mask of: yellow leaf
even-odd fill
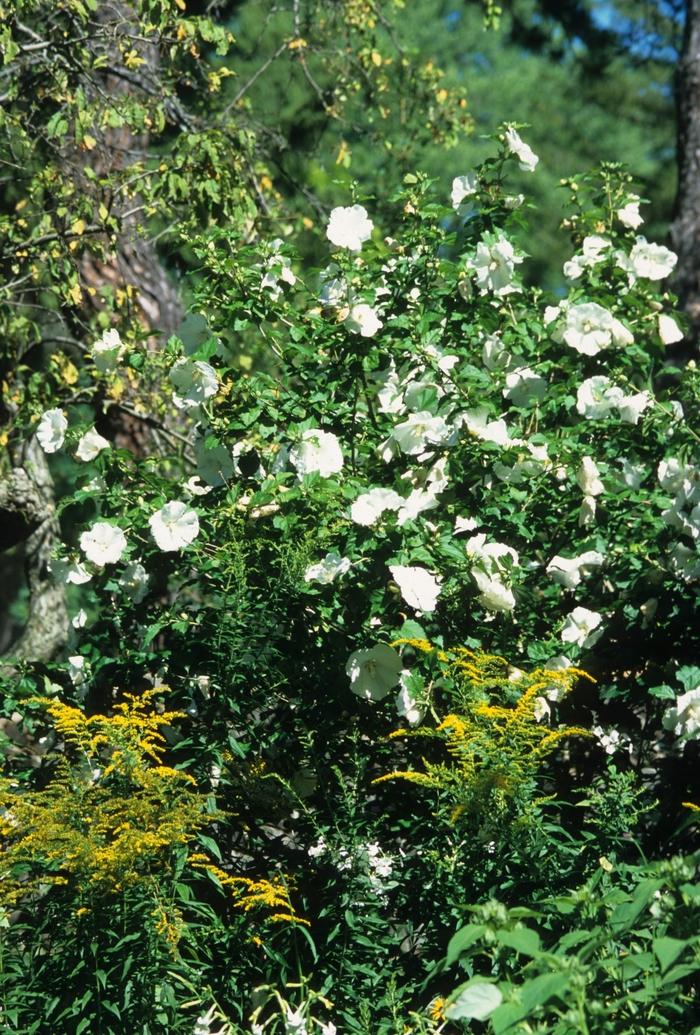
[[[260,186],[261,190],[271,191],[273,188],[273,183],[269,176],[266,174],[261,177],[260,182]]]
[[[175,0],[176,5],[181,11],[185,11],[186,9],[186,5],[185,0]]]
[[[76,282],[73,286],[69,288],[66,294],[67,299],[76,306],[79,306],[83,300],[82,290],[79,283]]]
[[[288,44],[288,49],[293,50],[301,49],[305,48],[309,45],[306,40],[300,37],[291,40]]]
[[[124,57],[125,64],[128,69],[132,70],[137,68],[145,63],[145,59],[140,56],[136,50],[132,48]]]
[[[347,166],[350,164],[351,150],[344,138],[341,142],[336,158],[335,164],[340,164]]]
[[[86,134],[83,138],[81,142],[82,148],[89,151],[93,150],[96,146],[97,142],[93,136]]]
[[[109,214],[108,210],[105,205],[101,203],[98,209],[98,214],[101,220],[105,220],[108,218]]]
[[[438,103],[443,104],[447,100],[449,95],[447,90],[445,88],[441,88],[441,89],[437,91],[436,96]]]
[[[383,62],[382,55],[378,51],[374,50],[371,54],[371,59],[373,64],[377,67],[381,67]]]
[[[77,219],[73,224],[71,228],[72,233],[78,236],[82,235],[86,229],[86,222],[82,219]]]

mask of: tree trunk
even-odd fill
[[[137,316],[145,330],[153,332],[153,348],[157,347],[157,334],[173,334],[183,317],[179,293],[160,264],[155,246],[141,231],[138,219],[127,211],[139,207],[138,195],[114,203],[111,197],[102,197],[92,186],[95,175],[103,177],[116,170],[128,168],[131,155],[147,156],[150,142],[147,132],[137,136],[126,129],[105,129],[100,126],[95,136],[101,136],[102,146],[89,153],[71,146],[62,153],[63,162],[81,191],[93,196],[95,209],[100,202],[109,203],[121,223],[121,232],[114,253],[102,262],[86,250],[80,261],[85,307],[100,306],[100,288],[105,284],[132,289]],[[26,628],[9,645],[3,641],[0,658],[19,658],[31,661],[46,661],[56,656],[65,644],[69,629],[64,586],[53,579],[46,564],[62,538],[55,510],[53,485],[46,458],[34,437],[12,460],[12,469],[0,479],[0,552],[24,542],[24,569],[30,597]],[[114,44],[110,57],[115,71],[105,74],[102,88],[108,94],[132,94],[137,98],[149,75],[157,77],[160,55],[155,45],[139,40],[136,45],[143,62],[139,72],[120,78],[120,55],[117,43],[126,27],[138,35],[138,22],[132,0],[109,0],[97,7],[96,20],[107,29]],[[98,428],[121,447],[130,449],[139,456],[152,450],[149,425],[114,406],[94,415]],[[89,165],[94,176],[90,181],[85,175],[85,167]],[[6,663],[0,669],[6,675],[12,668]]]
[[[676,73],[677,143],[679,182],[671,234],[673,246],[679,258],[672,286],[679,296],[681,306],[689,319],[688,341],[695,347],[700,339],[700,0],[686,0],[686,17],[682,52]]]

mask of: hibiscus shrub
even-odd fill
[[[672,851],[687,852],[700,717],[700,670],[692,668],[698,606],[700,503],[697,370],[671,367],[664,350],[683,336],[663,284],[676,256],[640,235],[640,200],[616,166],[568,183],[571,210],[563,225],[573,242],[565,296],[551,300],[527,280],[527,200],[507,191],[512,162],[536,174],[537,159],[513,127],[507,127],[494,154],[472,175],[455,178],[450,208],[435,199],[430,181],[411,174],[395,199],[395,225],[374,228],[370,200],[358,195],[332,212],[327,228],[329,261],[320,272],[301,268],[289,239],[249,243],[221,227],[189,242],[202,267],[194,307],[204,332],[187,347],[174,338],[156,352],[113,329],[92,346],[92,359],[67,397],[39,400],[23,416],[45,451],[63,455],[65,550],[51,563],[75,614],[67,662],[25,669],[7,695],[29,729],[42,728],[32,697],[54,694],[92,713],[113,706],[125,689],[168,681],[168,703],[189,715],[186,731],[169,731],[169,765],[189,772],[212,797],[207,845],[220,861],[189,894],[207,919],[171,943],[180,984],[167,986],[197,1031],[366,1032],[432,1031],[489,1014],[519,994],[513,968],[492,969],[501,991],[434,1005],[456,982],[439,964],[467,906],[498,897],[516,912],[599,878],[602,867],[630,866],[672,837]],[[282,881],[294,906],[296,922],[255,927],[251,944],[206,887],[230,873]],[[158,429],[154,455],[136,458],[93,429],[98,400],[140,391],[141,411]],[[157,1032],[159,1004],[145,996],[141,1024]]]

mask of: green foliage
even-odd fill
[[[664,369],[664,341],[679,333],[664,282],[674,256],[639,235],[633,182],[617,163],[568,181],[566,295],[546,296],[527,214],[553,184],[513,123],[505,123],[450,199],[411,158],[446,148],[468,125],[458,74],[402,47],[394,26],[417,16],[408,6],[345,2],[233,7],[214,22],[174,4],[137,4],[116,36],[90,5],[21,4],[3,31],[11,90],[7,129],[22,176],[8,186],[7,259],[11,274],[6,301],[8,445],[46,451],[57,481],[62,540],[48,567],[66,592],[72,623],[64,658],[23,661],[1,680],[7,695],[2,869],[12,913],[2,917],[2,1015],[8,1030],[316,1035],[421,1035],[479,1024],[502,1030],[602,1030],[601,1002],[620,1031],[675,1030],[692,1008],[697,950],[692,838],[697,702],[698,372]],[[193,299],[188,328],[156,346],[137,281],[93,274],[138,231],[175,247]],[[105,421],[111,409],[153,432],[146,444]],[[298,201],[310,185],[321,199],[345,205],[310,218]],[[348,178],[352,170],[369,191],[383,166],[392,170],[376,203]],[[128,163],[112,162],[114,133],[127,140]],[[150,710],[166,683],[170,711]],[[312,160],[308,145],[321,130],[329,134]],[[103,76],[114,74],[124,87],[106,94]],[[290,128],[303,110],[297,151]],[[36,70],[48,89],[28,89]]]
[[[495,901],[470,909],[472,920],[452,937],[443,966],[451,967],[457,962],[471,974],[483,974],[460,986],[439,1004],[440,1014],[450,1019],[476,1017],[489,1020],[487,1030],[494,1033],[537,1032],[559,1033],[594,1032],[627,1035],[673,1031],[680,1034],[695,1032],[700,1018],[697,1006],[696,983],[700,960],[697,920],[700,886],[697,882],[697,858],[691,857],[645,867],[618,867],[601,857],[599,870],[574,893],[536,904],[537,909],[507,908]],[[475,990],[484,1009],[475,1013]]]

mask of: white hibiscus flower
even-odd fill
[[[630,195],[624,206],[623,206],[616,211],[616,215],[619,221],[625,226],[631,229],[637,229],[643,222],[643,218],[640,213],[639,208],[640,198],[636,195]]]
[[[348,207],[336,207],[331,212],[326,234],[331,243],[354,252],[360,252],[363,243],[371,237],[373,225],[365,208],[358,204]]]
[[[63,445],[65,438],[65,433],[68,427],[68,422],[64,413],[59,407],[44,412],[37,427],[36,436],[44,452],[51,454],[57,452]]]
[[[654,398],[649,391],[643,391],[630,396],[624,396],[617,404],[617,408],[622,421],[636,425],[642,415],[654,402]]]
[[[473,270],[476,276],[477,284],[482,294],[492,293],[498,297],[502,297],[506,295],[520,290],[519,286],[514,284],[515,266],[523,261],[523,256],[517,254],[509,240],[501,233],[497,234],[486,232],[477,246],[474,258],[467,261],[467,268]]]
[[[209,364],[203,361],[182,358],[175,363],[169,374],[169,379],[174,388],[173,401],[179,409],[191,409],[199,405],[215,395],[218,391],[219,385],[218,376],[214,368]]]
[[[582,577],[588,574],[592,568],[603,564],[604,556],[597,551],[589,550],[576,557],[567,558],[557,555],[549,563],[546,570],[554,582],[568,589],[576,588],[580,584]]]
[[[700,685],[677,697],[675,705],[670,707],[666,712],[663,719],[664,728],[672,731],[681,743],[700,737]]]
[[[382,326],[382,322],[379,318],[377,312],[369,305],[362,302],[351,307],[347,316],[343,322],[348,330],[363,337],[373,337]]]
[[[408,521],[415,520],[421,514],[425,512],[436,508],[440,504],[433,491],[418,488],[413,490],[410,494],[403,502],[397,516],[397,523],[398,527],[403,527]]]
[[[439,416],[433,416],[430,412],[424,410],[412,414],[403,422],[395,426],[391,434],[392,439],[404,454],[416,456],[424,452],[428,447],[444,444],[452,433],[444,418]]]
[[[350,509],[350,519],[361,526],[370,526],[376,523],[387,510],[396,512],[404,503],[404,498],[394,490],[376,487],[360,495],[353,503]]]
[[[97,369],[103,373],[108,374],[115,371],[123,355],[125,348],[118,331],[113,328],[105,331],[102,335],[92,346],[92,358]]]
[[[601,615],[584,607],[576,607],[567,617],[561,632],[561,638],[564,643],[571,643],[585,649],[593,646],[602,636],[603,631],[600,627],[602,620]]]
[[[172,552],[183,548],[191,543],[199,533],[199,520],[195,511],[182,501],[172,500],[165,504],[149,518],[149,523],[153,537],[158,547],[165,552]]]
[[[638,236],[629,256],[630,263],[635,276],[655,281],[667,278],[673,270],[677,262],[677,255],[666,247],[646,240],[643,236]]]
[[[324,585],[330,584],[339,576],[346,573],[351,568],[351,561],[346,557],[341,557],[337,551],[329,551],[321,561],[307,566],[304,576],[305,581],[318,583]]]
[[[92,428],[81,437],[78,443],[75,454],[77,458],[85,462],[93,460],[104,449],[110,448],[111,443]]]
[[[83,563],[76,561],[70,562],[63,558],[58,557],[49,559],[48,566],[49,570],[55,579],[66,584],[82,585],[88,583],[92,578],[92,574]]]
[[[119,579],[118,583],[123,592],[130,597],[134,603],[140,603],[146,595],[148,589],[149,577],[142,563],[135,561],[127,565],[127,566]]]
[[[389,565],[393,579],[399,587],[402,596],[405,602],[419,613],[430,613],[435,610],[438,598],[441,592],[441,580],[426,569],[420,566]]]
[[[403,665],[401,658],[397,652],[387,644],[381,643],[371,648],[357,650],[350,655],[346,667],[346,673],[350,679],[352,692],[367,700],[380,701],[399,683]]]
[[[577,392],[577,412],[587,419],[602,419],[610,414],[624,395],[621,389],[615,386],[609,378],[603,375],[595,375],[582,382]]]
[[[529,145],[524,142],[514,128],[511,127],[506,130],[505,137],[506,143],[509,149],[519,160],[519,165],[521,170],[529,172],[534,172],[540,158],[533,152]]]
[[[594,302],[587,302],[571,306],[566,310],[564,327],[561,332],[561,338],[569,347],[584,355],[593,356],[613,344],[620,346],[629,345],[634,340],[630,331],[605,308]]]
[[[576,476],[577,483],[585,495],[594,497],[600,495],[605,491],[603,483],[600,478],[600,471],[594,460],[589,456],[585,456],[582,460]]]
[[[660,314],[658,318],[658,330],[661,341],[665,345],[673,344],[683,339],[684,334],[674,318],[666,314]]]
[[[459,210],[462,206],[465,200],[476,193],[477,180],[476,176],[463,175],[454,178],[452,182],[451,195],[451,202],[454,209]]]
[[[127,541],[124,533],[118,526],[102,521],[94,523],[87,531],[83,532],[80,538],[80,547],[86,555],[89,561],[100,567],[109,564],[118,562],[127,548]]]
[[[542,377],[538,375],[529,367],[522,366],[506,374],[505,385],[503,396],[509,399],[518,407],[527,407],[543,400],[547,390],[547,381]]]
[[[477,568],[472,568],[471,573],[480,592],[477,598],[485,609],[496,612],[508,612],[513,610],[516,602],[512,590],[508,587],[496,576],[492,576]]]
[[[289,459],[296,469],[299,476],[317,473],[322,477],[329,477],[333,474],[339,472],[343,466],[343,456],[339,440],[334,434],[318,429],[308,429],[301,434],[299,443],[290,450]]]

